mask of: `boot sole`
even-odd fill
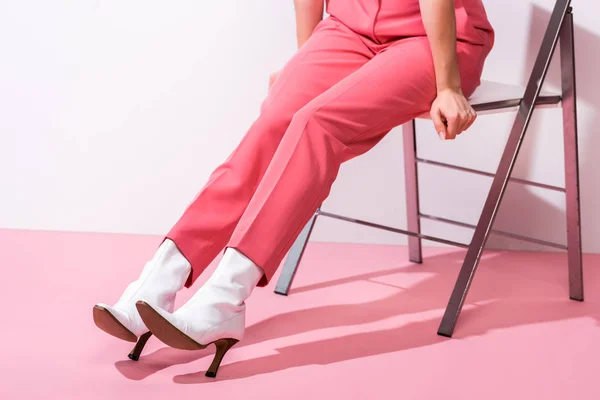
[[[147,328],[162,342],[171,347],[184,350],[198,350],[206,348],[208,345],[203,345],[198,343],[175,327],[167,320],[157,312],[147,303],[143,301],[136,302],[136,307]]]
[[[106,308],[96,305],[93,307],[93,318],[96,326],[103,331],[113,336],[126,341],[135,343],[139,338],[129,330],[114,317]]]

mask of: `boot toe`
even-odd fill
[[[186,325],[185,321],[159,307],[150,305],[148,302],[141,300],[136,303],[137,309],[142,319],[150,331],[160,340],[167,345],[174,348],[186,350],[196,350],[205,348],[207,346],[197,342],[185,333],[186,329]]]
[[[127,319],[125,315],[117,309],[102,303],[97,303],[93,309],[93,318],[97,327],[109,334],[120,339],[130,342],[137,342],[137,337],[131,330],[126,327]]]

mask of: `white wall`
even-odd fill
[[[0,2],[0,228],[13,228],[162,234],[171,226],[205,181],[212,169],[228,155],[255,117],[266,90],[269,73],[279,68],[295,50],[292,0],[232,0],[215,2],[183,1],[5,1]],[[600,252],[600,173],[595,161],[600,158],[600,138],[595,129],[599,125],[600,87],[593,70],[600,64],[600,28],[594,20],[600,9],[595,0],[574,0],[578,65],[580,142],[584,251]],[[392,133],[369,153],[344,165],[324,210],[405,227],[401,134],[399,130]],[[486,0],[489,16],[497,30],[497,44],[488,61],[484,77],[492,80],[525,84],[554,1]],[[427,121],[419,123],[419,152],[424,157],[494,171],[513,116],[482,116],[470,132],[454,142],[440,142]],[[422,211],[475,224],[491,180],[423,166],[420,174]],[[496,224],[498,228],[564,243],[564,203],[562,195],[511,185]],[[557,185],[563,185],[560,110],[537,111],[514,175]],[[322,218],[315,233],[315,240],[391,243],[405,243],[404,237]],[[468,242],[470,231],[425,222],[425,232]],[[521,244],[495,238],[491,243],[495,247],[522,248]],[[559,88],[559,70],[553,66],[547,86]]]

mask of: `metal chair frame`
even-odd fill
[[[517,108],[516,116],[502,156],[495,174],[417,157],[415,119],[403,126],[405,178],[407,213],[407,230],[399,229],[330,213],[318,209],[297,238],[289,252],[275,290],[277,294],[287,295],[318,216],[324,216],[397,233],[408,235],[409,261],[422,264],[422,239],[468,249],[465,258],[438,330],[439,335],[451,337],[463,306],[487,240],[492,233],[559,249],[566,250],[568,254],[569,288],[570,299],[583,301],[583,287],[578,153],[574,35],[573,15],[570,0],[557,0],[525,91],[521,97],[471,105],[478,113],[511,111]],[[567,245],[565,245],[491,229],[509,181],[566,193]],[[477,225],[473,225],[436,216],[423,214],[419,211],[418,163],[427,164],[492,177],[493,182]],[[510,177],[534,110],[538,106],[562,106],[563,122],[565,177],[565,188]],[[470,244],[466,244],[422,234],[420,226],[421,218],[475,229]],[[560,40],[561,53],[562,95],[542,95],[541,90],[556,47]]]

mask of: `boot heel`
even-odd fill
[[[226,352],[239,341],[235,339],[220,339],[215,341],[216,351],[215,356],[210,366],[205,375],[207,377],[215,378],[221,362]]]
[[[152,335],[151,331],[146,333],[140,336],[135,346],[128,356],[131,360],[136,361],[138,361],[145,345],[148,340]]]

